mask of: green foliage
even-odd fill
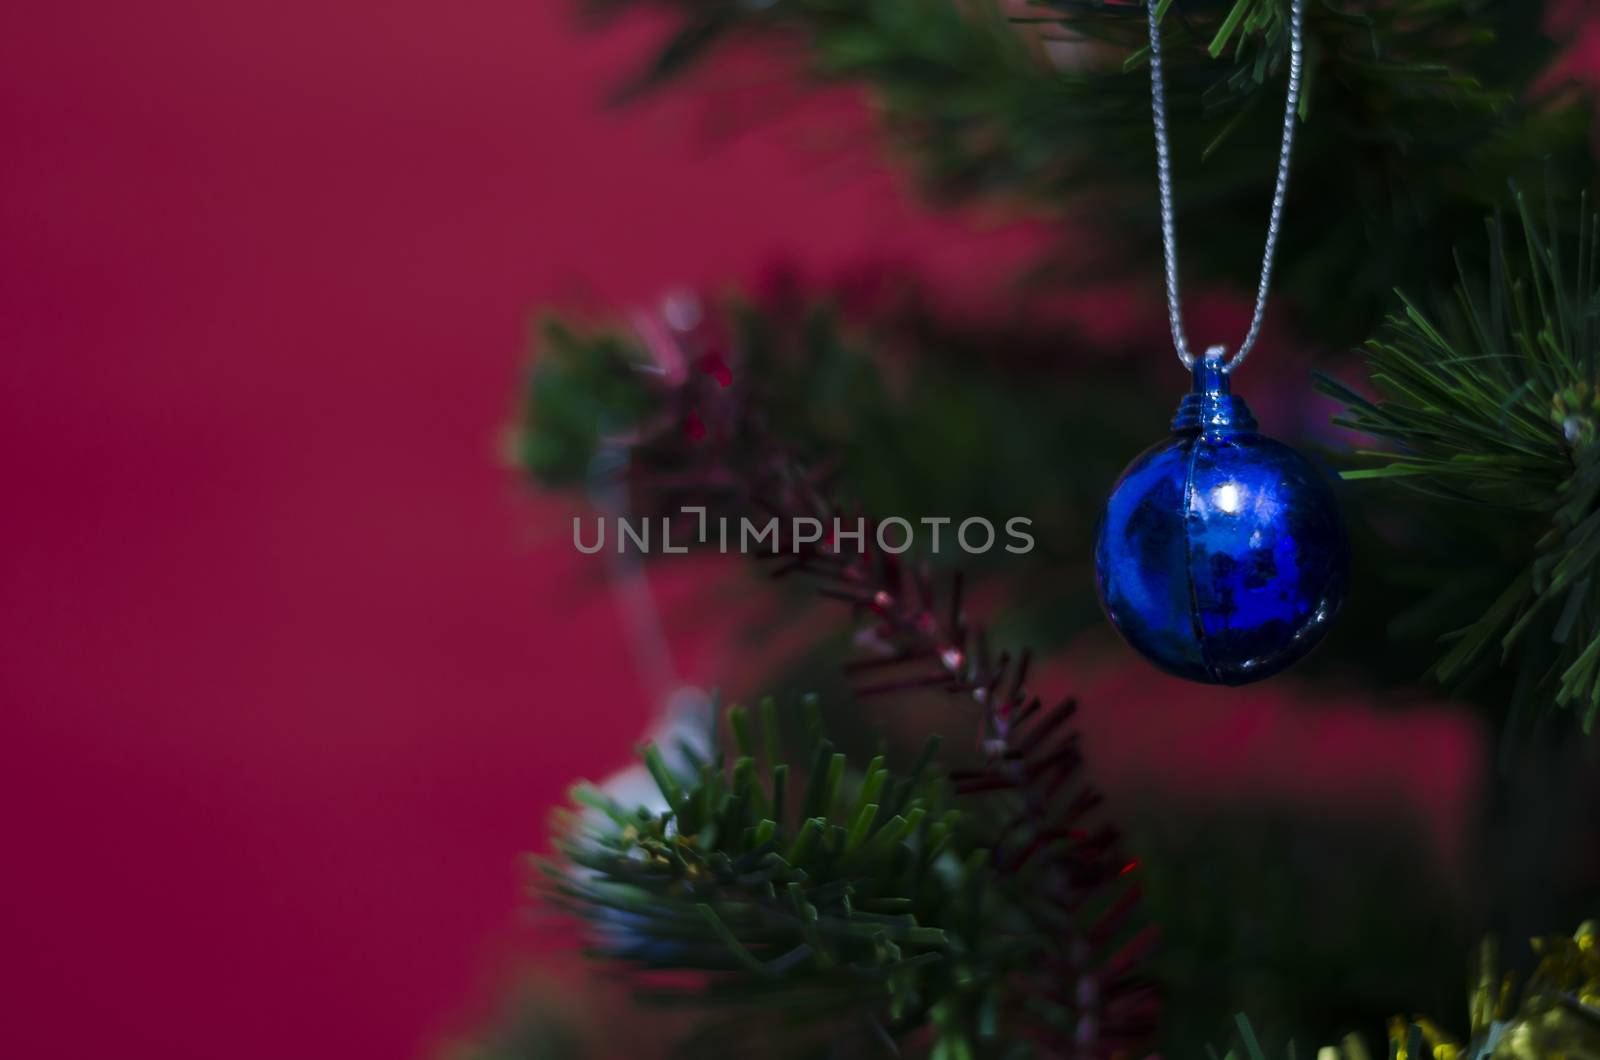
[[[846,762],[814,725],[808,726],[810,753],[805,774],[780,758],[777,713],[767,700],[758,725],[737,707],[728,718],[737,746],[703,761],[683,746],[676,766],[655,746],[642,753],[661,795],[656,807],[625,806],[598,789],[582,788],[574,796],[589,811],[568,821],[559,848],[566,862],[551,867],[560,896],[590,924],[597,954],[635,967],[699,973],[694,979],[643,988],[653,1000],[689,1002],[720,1014],[684,1050],[754,1044],[789,1055],[822,1054],[831,1043],[899,1040],[917,1032],[935,1038],[934,1055],[971,1056],[980,1045],[996,1056],[1010,978],[1033,962],[1048,941],[1027,931],[1016,892],[989,867],[985,820],[957,809],[946,777],[929,767],[937,740],[907,769],[892,768],[881,755],[864,765]]]
[[[528,413],[536,416],[540,429],[519,433],[515,456],[519,464],[554,488],[581,483],[603,437],[636,427],[650,409],[650,392],[633,378],[633,344],[619,332],[579,333],[562,321],[550,317],[539,328],[540,359],[536,362],[524,394]]]
[[[1095,514],[1125,461],[1165,429],[1176,394],[1104,369],[1059,373],[1059,339],[965,331],[921,316],[869,324],[847,323],[831,300],[822,297],[797,308],[728,302],[726,340],[714,344],[732,369],[729,388],[697,371],[675,388],[642,366],[652,363],[643,338],[608,327],[583,327],[553,321],[545,326],[524,399],[518,456],[537,483],[554,489],[583,480],[603,435],[628,433],[631,464],[644,476],[676,483],[707,464],[765,459],[771,446],[741,432],[716,454],[682,430],[690,412],[714,425],[747,409],[798,453],[830,467],[839,493],[868,512],[989,518],[997,527],[1019,513],[1032,517],[1037,547],[1028,564],[944,549],[933,563],[959,562],[971,576],[1005,579],[1015,618],[1029,641],[1044,649],[1101,620],[1088,563]],[[684,499],[658,491],[638,498],[642,514]],[[690,363],[703,353],[694,336],[679,336]]]
[[[1574,246],[1564,253],[1554,234],[1554,207],[1544,225],[1534,221],[1521,194],[1515,196],[1521,239],[1508,241],[1499,222],[1491,223],[1485,275],[1476,279],[1464,264],[1455,300],[1429,313],[1410,300],[1366,351],[1375,400],[1329,379],[1321,386],[1347,406],[1338,423],[1391,444],[1393,449],[1360,452],[1369,466],[1345,473],[1348,478],[1384,478],[1475,508],[1472,519],[1504,512],[1528,519],[1532,528],[1509,559],[1516,569],[1473,607],[1452,598],[1450,611],[1472,619],[1451,633],[1452,647],[1433,669],[1442,681],[1459,681],[1491,655],[1520,660],[1515,702],[1532,721],[1544,702],[1574,709],[1588,731],[1600,712],[1600,454],[1600,389],[1597,317],[1600,313],[1600,282],[1594,262],[1596,219],[1585,209]]]
[[[1307,80],[1278,279],[1318,333],[1332,343],[1365,339],[1396,285],[1421,291],[1448,284],[1451,260],[1439,234],[1469,225],[1497,201],[1508,179],[1535,180],[1547,158],[1573,194],[1590,180],[1586,110],[1572,93],[1540,100],[1533,88],[1554,54],[1542,31],[1543,5],[1519,0],[1403,0],[1379,5],[1343,0],[1307,4]],[[998,0],[782,0],[760,5],[728,0],[676,0],[682,27],[633,89],[659,84],[683,72],[717,43],[746,30],[795,29],[807,43],[810,69],[821,78],[870,84],[893,136],[913,159],[927,189],[943,199],[999,198],[1074,219],[1070,248],[1102,247],[1094,268],[1137,261],[1144,277],[1155,248],[1154,152],[1150,126],[1144,11],[1139,3],[1038,2],[1008,21]],[[1177,196],[1186,266],[1213,282],[1253,283],[1275,161],[1289,0],[1234,0],[1228,3],[1170,5],[1167,62]],[[627,7],[639,0],[590,0],[599,11]],[[1084,239],[1084,225],[1099,229],[1099,239]]]

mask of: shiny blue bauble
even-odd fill
[[[1170,437],[1142,454],[1120,475],[1097,530],[1095,552],[1099,596],[1107,615],[1128,643],[1162,670],[1196,681],[1237,685],[1269,677],[1305,656],[1325,635],[1345,596],[1349,564],[1347,537],[1333,495],[1319,471],[1291,448],[1257,433],[1255,421],[1242,400],[1228,393],[1228,377],[1217,360],[1196,360],[1194,389],[1181,403]]]

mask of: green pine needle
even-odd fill
[[[661,794],[656,806],[626,807],[598,787],[580,787],[573,798],[586,813],[567,818],[557,843],[563,859],[550,866],[556,901],[589,922],[595,954],[645,969],[696,971],[709,978],[667,998],[730,1011],[734,1027],[755,997],[765,1002],[748,1016],[765,1020],[792,1015],[797,1021],[792,1044],[797,1052],[825,1029],[830,1040],[869,1019],[893,1039],[927,1023],[935,1006],[966,1035],[976,1036],[981,1023],[995,1019],[990,998],[1027,965],[1029,949],[1013,940],[1029,928],[1013,886],[996,880],[982,849],[989,837],[977,821],[957,811],[945,775],[928,767],[934,741],[908,771],[898,770],[881,756],[856,769],[815,730],[810,755],[816,764],[799,818],[787,803],[788,764],[776,761],[780,744],[767,738],[780,713],[766,701],[756,718],[736,706],[725,713],[740,748],[765,746],[764,762],[742,755],[729,770],[683,768],[652,745],[640,753]]]
[[[1546,158],[1566,177],[1588,153],[1586,106],[1578,95],[1535,91],[1557,51],[1545,32],[1542,4],[1494,0],[1328,0],[1307,4],[1305,81],[1297,143],[1291,206],[1277,284],[1325,334],[1355,341],[1378,319],[1395,285],[1419,291],[1448,281],[1450,263],[1437,234],[1467,223],[1495,201],[1508,179],[1535,180]],[[744,34],[783,30],[804,43],[817,78],[864,83],[875,92],[887,124],[932,193],[953,200],[1030,201],[1047,214],[1074,212],[1074,259],[1099,240],[1082,238],[1083,225],[1098,227],[1117,264],[1146,261],[1155,248],[1155,210],[1150,189],[1154,163],[1149,121],[1146,13],[1143,4],[1097,0],[1041,0],[1021,7],[996,0],[778,0],[769,4],[681,0],[673,5],[680,28],[631,88],[669,83],[722,44]],[[1211,232],[1257,232],[1270,191],[1281,110],[1258,101],[1281,99],[1289,39],[1289,0],[1233,0],[1221,4],[1160,5],[1169,34],[1165,51],[1180,216]],[[1209,282],[1252,282],[1260,264],[1257,240],[1221,238],[1189,240],[1183,259]],[[642,5],[644,0],[586,0],[604,10]]]
[[[1455,300],[1431,313],[1402,296],[1402,310],[1365,349],[1374,398],[1327,378],[1320,387],[1346,406],[1334,422],[1387,443],[1393,449],[1357,453],[1365,465],[1345,473],[1348,479],[1385,478],[1447,500],[1529,517],[1541,527],[1517,558],[1524,566],[1463,628],[1440,631],[1455,642],[1432,670],[1441,681],[1459,682],[1492,657],[1537,668],[1524,685],[1529,717],[1542,716],[1549,705],[1574,710],[1585,732],[1592,730],[1600,707],[1600,445],[1600,349],[1600,279],[1594,271],[1597,219],[1584,205],[1570,246],[1558,249],[1556,233],[1565,230],[1553,205],[1537,221],[1524,195],[1514,192],[1516,236],[1509,238],[1498,219],[1488,227],[1488,254],[1477,274],[1462,262]]]

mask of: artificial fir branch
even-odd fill
[[[1477,618],[1449,634],[1454,643],[1433,669],[1439,679],[1457,682],[1493,655],[1521,661],[1516,703],[1533,720],[1548,702],[1575,710],[1586,732],[1600,715],[1600,427],[1600,285],[1594,259],[1598,221],[1585,207],[1573,246],[1562,248],[1553,206],[1545,223],[1535,221],[1522,194],[1514,195],[1520,238],[1507,238],[1501,221],[1491,222],[1484,274],[1480,279],[1463,263],[1455,300],[1430,313],[1410,300],[1365,352],[1375,399],[1328,378],[1320,386],[1347,406],[1337,423],[1389,443],[1394,449],[1359,451],[1367,467],[1345,473],[1347,478],[1384,478],[1457,502],[1530,516],[1534,522],[1509,574],[1475,610]]]
[[[645,971],[701,972],[702,979],[643,980],[645,997],[687,1002],[725,1013],[684,1047],[772,1041],[766,1010],[753,1018],[748,1003],[765,999],[790,1027],[780,1051],[799,1054],[878,1039],[892,1043],[922,1033],[935,1037],[934,1055],[1135,1056],[1152,1032],[1147,988],[1136,975],[1137,946],[1094,972],[1080,966],[1095,954],[1078,948],[1076,965],[1055,958],[1074,913],[1048,894],[1063,922],[1044,915],[1025,857],[996,847],[992,809],[973,793],[993,794],[991,785],[952,783],[929,767],[938,742],[932,739],[909,771],[895,771],[879,755],[861,769],[833,750],[811,709],[803,774],[777,752],[778,710],[769,698],[756,719],[733,707],[729,727],[737,743],[730,764],[721,750],[676,767],[654,746],[642,752],[660,793],[656,806],[625,806],[601,789],[579,788],[574,797],[587,812],[567,818],[558,845],[562,860],[546,865],[558,904],[588,921],[596,954]],[[1103,945],[1136,902],[1129,891],[1097,924],[1091,940]],[[1090,860],[1078,856],[1067,861],[1073,885],[1088,889]],[[1100,997],[1083,995],[1096,982],[1108,987]],[[1076,996],[1054,978],[1066,973]]]
[[[1334,344],[1367,336],[1395,286],[1422,291],[1449,284],[1450,260],[1437,235],[1467,225],[1499,199],[1507,179],[1536,180],[1545,159],[1578,191],[1589,171],[1587,102],[1575,92],[1552,93],[1542,81],[1556,52],[1544,30],[1546,5],[1520,0],[1399,0],[1379,5],[1331,0],[1307,5],[1307,80],[1279,279],[1315,332]],[[681,26],[633,89],[668,82],[724,41],[747,32],[789,31],[803,41],[809,69],[822,78],[871,85],[895,141],[907,148],[928,188],[941,198],[1022,200],[1051,216],[1072,209],[1074,254],[1098,245],[1094,267],[1148,260],[1155,247],[1153,168],[1143,4],[1062,0],[1041,3],[941,0],[781,0],[761,5],[725,0],[587,0],[603,13],[646,3],[674,10]],[[1171,3],[1168,75],[1181,227],[1218,233],[1259,231],[1270,190],[1288,0]],[[1217,237],[1185,243],[1185,263],[1208,281],[1252,281],[1260,263],[1257,240]],[[1101,228],[1101,239],[1082,239],[1083,223]]]
[[[710,301],[691,341],[700,354],[735,350],[733,389],[764,410],[768,429],[802,452],[828,453],[864,510],[905,514],[960,511],[999,524],[1021,512],[1032,516],[1036,545],[1025,564],[1001,551],[959,558],[970,579],[1005,595],[1014,638],[1047,653],[1081,630],[1102,622],[1090,572],[1092,518],[1126,458],[1164,426],[1170,391],[1151,378],[1116,370],[1126,348],[1067,330],[1045,334],[999,322],[955,322],[932,307],[933,294],[900,272],[873,268],[822,292],[773,283],[757,298]],[[661,427],[652,418],[663,394],[628,366],[639,336],[553,318],[536,336],[541,363],[528,382],[527,400],[538,404],[538,429],[523,431],[515,458],[547,485],[582,484],[603,438]],[[1060,355],[1062,344],[1095,349],[1097,363],[1067,371]],[[936,571],[947,571],[955,558],[948,547],[933,560]]]
[[[1018,1030],[1048,1056],[1121,1055],[1147,1041],[1154,1031],[1154,989],[1141,967],[1153,943],[1153,931],[1139,926],[1139,889],[1115,828],[1093,822],[1101,796],[1080,778],[1081,754],[1068,722],[1077,705],[1070,700],[1048,707],[1027,689],[1030,654],[995,653],[985,632],[965,614],[959,573],[943,595],[930,568],[876,547],[876,524],[832,495],[827,469],[801,461],[776,434],[734,354],[706,350],[657,321],[629,358],[611,341],[586,348],[650,395],[641,404],[650,411],[631,422],[605,473],[624,475],[642,510],[659,513],[701,503],[713,513],[775,517],[780,535],[763,558],[777,577],[810,576],[824,596],[845,602],[868,621],[858,640],[865,654],[850,665],[860,696],[931,687],[970,698],[980,706],[982,766],[953,777],[957,792],[1001,811],[986,847],[995,870],[1029,897],[1020,907],[1031,932],[1051,940],[1018,975],[1028,1015]],[[829,534],[816,541],[786,533],[799,517],[855,523],[863,531],[858,549],[845,549]],[[563,361],[578,357],[585,378],[594,370],[583,345],[562,334],[562,359],[542,362],[541,371],[560,373]],[[541,452],[542,411],[536,383],[524,451]]]
[[[908,771],[892,771],[880,756],[862,768],[849,768],[811,719],[808,775],[778,758],[778,711],[767,699],[757,720],[735,707],[729,713],[737,747],[674,767],[655,746],[642,752],[659,789],[659,804],[649,808],[622,805],[600,789],[579,789],[575,798],[590,811],[569,821],[558,845],[564,859],[548,867],[561,903],[590,923],[598,954],[643,969],[703,973],[701,979],[665,979],[649,990],[659,1000],[688,999],[730,1012],[710,1030],[722,1047],[756,1036],[772,1049],[771,1010],[787,1025],[780,1051],[798,1056],[858,1038],[896,1041],[928,1024],[937,1007],[947,1048],[970,1049],[981,1025],[991,1024],[1003,980],[1030,958],[1038,942],[1021,935],[1003,896],[996,891],[974,827],[953,804],[947,782],[929,767],[936,740]],[[752,1020],[747,1002],[764,997],[779,1001]]]

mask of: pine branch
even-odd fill
[[[1049,708],[1027,688],[1030,653],[998,653],[964,611],[959,574],[942,593],[931,570],[875,546],[877,524],[831,494],[827,467],[802,461],[770,428],[765,410],[722,359],[689,358],[664,329],[645,327],[654,340],[636,351],[634,378],[652,389],[651,417],[632,426],[626,440],[627,459],[615,465],[636,497],[636,512],[657,514],[703,504],[713,518],[725,514],[775,517],[778,536],[763,560],[778,578],[810,577],[824,596],[844,602],[865,625],[858,640],[865,654],[852,665],[861,697],[914,689],[938,689],[978,703],[983,767],[954,777],[957,792],[1001,814],[983,845],[995,873],[1027,897],[1018,904],[1030,932],[1053,941],[1014,974],[1027,985],[1016,992],[1031,1010],[1020,1031],[1048,1055],[1111,1055],[1147,1041],[1154,1028],[1154,988],[1141,969],[1154,935],[1139,928],[1139,890],[1115,829],[1093,821],[1101,796],[1080,779],[1081,755],[1068,723],[1075,706],[1070,700]],[[829,535],[814,541],[788,534],[798,516],[860,524],[862,548],[846,549]],[[697,372],[670,367],[695,363]]]
[[[1357,341],[1371,330],[1395,285],[1421,291],[1448,284],[1450,263],[1437,235],[1471,223],[1496,201],[1507,180],[1535,181],[1547,161],[1573,195],[1593,179],[1586,103],[1575,94],[1534,91],[1555,52],[1543,33],[1543,5],[1510,0],[1405,0],[1379,5],[1328,0],[1307,4],[1307,80],[1279,278],[1314,329],[1333,341]],[[943,199],[1002,198],[1074,218],[1073,249],[1102,248],[1096,271],[1127,261],[1147,262],[1156,244],[1144,5],[1106,2],[1005,3],[944,0],[782,0],[760,5],[726,0],[668,0],[682,27],[633,91],[668,83],[723,41],[748,33],[790,32],[804,41],[809,68],[819,79],[863,82],[873,87],[892,136],[914,157],[926,188]],[[1251,283],[1259,266],[1260,241],[1217,234],[1259,232],[1274,170],[1288,0],[1234,0],[1217,4],[1172,4],[1167,63],[1181,227],[1213,234],[1186,242],[1184,262],[1208,282]],[[596,10],[615,12],[644,0],[590,0]],[[1083,225],[1097,229],[1099,238],[1084,239]]]
[[[1515,195],[1520,244],[1509,242],[1499,221],[1490,224],[1486,276],[1476,280],[1463,263],[1455,303],[1429,313],[1408,299],[1383,336],[1368,343],[1366,354],[1375,400],[1329,378],[1319,385],[1347,407],[1336,423],[1388,443],[1394,449],[1361,451],[1364,467],[1344,473],[1348,479],[1384,478],[1456,502],[1531,517],[1541,524],[1514,559],[1521,567],[1465,627],[1451,633],[1452,647],[1432,671],[1442,681],[1459,682],[1488,657],[1518,658],[1524,675],[1516,705],[1530,716],[1541,715],[1545,701],[1575,710],[1586,732],[1600,715],[1600,448],[1594,444],[1600,433],[1600,281],[1594,261],[1598,220],[1585,208],[1574,247],[1562,251],[1553,205],[1544,224],[1535,221],[1522,194]]]
[[[703,979],[641,980],[647,996],[730,1011],[714,1030],[720,1042],[759,1034],[775,1013],[787,1026],[785,1051],[800,1054],[821,1043],[873,1033],[892,1041],[927,1024],[934,1006],[970,1009],[961,1020],[946,1020],[941,1034],[972,1034],[1014,970],[1029,960],[1038,942],[1024,936],[984,860],[977,830],[954,805],[947,782],[930,767],[936,739],[909,771],[893,771],[881,757],[853,769],[822,735],[811,704],[809,772],[774,758],[779,713],[768,699],[755,720],[736,707],[728,715],[738,746],[674,768],[655,746],[642,752],[661,796],[655,807],[624,806],[599,789],[579,789],[574,796],[589,812],[568,821],[558,847],[565,860],[547,866],[558,902],[589,922],[598,955],[641,969],[703,972]],[[750,1016],[748,1004],[765,998],[777,1002]]]
[[[844,317],[837,303],[859,304],[852,290],[705,304],[692,331],[651,326],[658,336],[549,319],[538,338],[538,357],[525,390],[525,423],[513,457],[544,485],[560,489],[585,480],[595,456],[616,437],[652,438],[652,449],[631,454],[635,481],[667,487],[710,451],[681,434],[683,424],[696,424],[716,439],[737,427],[722,412],[738,406],[760,407],[766,430],[803,457],[821,453],[862,510],[916,516],[941,512],[987,518],[997,527],[1021,512],[1032,517],[1036,548],[1024,564],[998,548],[985,555],[964,555],[949,542],[954,527],[944,528],[946,547],[930,560],[941,576],[959,562],[972,580],[1004,591],[1011,627],[1040,651],[1051,651],[1073,634],[1102,622],[1089,567],[1092,521],[1084,514],[1097,510],[1126,457],[1164,427],[1171,392],[1151,379],[1117,371],[1118,348],[1101,348],[1101,364],[1066,373],[1060,358],[1061,343],[1087,343],[1076,336],[1042,336],[1009,327],[949,324],[918,306],[931,295],[875,274],[862,286],[895,288],[914,308],[874,307],[870,318]],[[671,390],[637,365],[640,346],[661,339],[682,347],[683,390]],[[740,468],[708,469],[701,463],[693,484],[707,489],[707,503],[733,510],[751,499],[735,497]],[[760,447],[754,435],[721,446],[734,454]],[[717,474],[731,483],[710,491]]]
[[[930,766],[938,740],[932,740],[909,771],[895,771],[880,757],[853,769],[825,738],[811,704],[804,787],[796,764],[776,761],[778,712],[768,699],[756,721],[734,707],[729,720],[738,745],[730,768],[723,752],[675,769],[656,747],[645,748],[644,759],[658,786],[659,803],[648,807],[626,807],[599,789],[578,789],[574,797],[589,812],[566,820],[558,847],[564,859],[546,866],[558,904],[588,921],[597,955],[643,970],[696,971],[705,978],[644,983],[646,998],[734,1011],[703,1033],[723,1050],[736,1041],[767,1043],[773,1011],[789,1026],[784,1051],[794,1053],[873,1035],[892,1042],[930,1027],[948,1055],[999,1054],[1029,1034],[1045,1055],[1113,1056],[1138,1044],[1125,1017],[1087,1036],[1048,1038],[1049,1022],[1088,1017],[1084,997],[1061,997],[1062,985],[1050,982],[1061,941],[1038,917],[1033,876],[997,862],[988,813],[963,812],[951,785]],[[1121,1017],[1124,1011],[1101,1000],[1094,1015]],[[1124,996],[1123,983],[1111,982],[1114,996]]]

